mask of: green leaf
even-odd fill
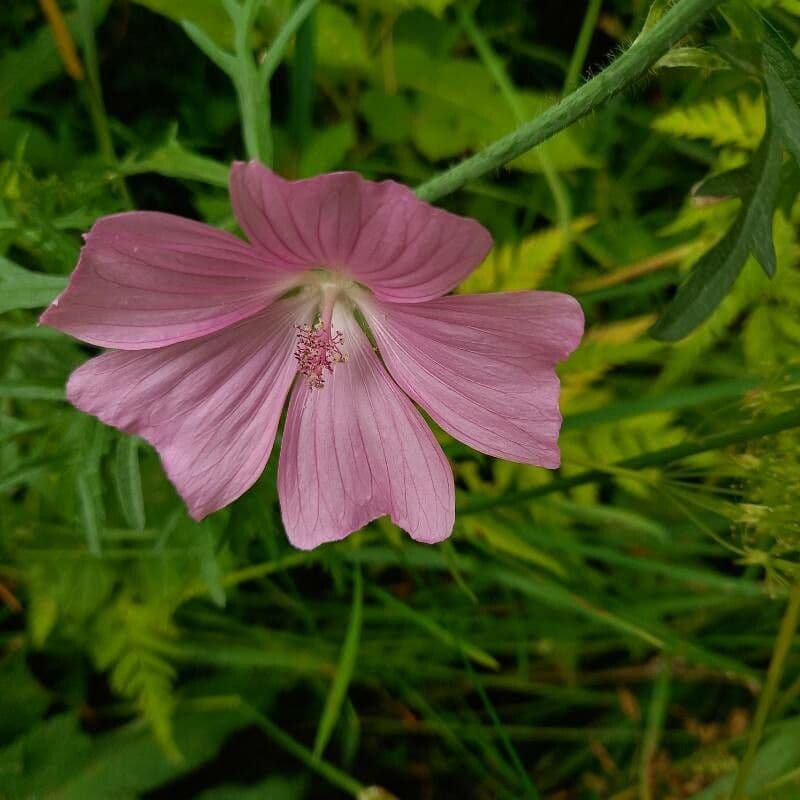
[[[59,142],[55,141],[45,128],[28,120],[11,117],[6,119],[0,119],[0,155],[12,159],[16,154],[22,143],[24,143],[24,158],[30,163],[38,167],[50,170],[57,170],[64,159],[65,147]]]
[[[226,603],[226,595],[221,579],[221,571],[216,555],[214,530],[214,524],[212,520],[205,520],[200,524],[199,541],[199,553],[201,574],[208,589],[211,600],[218,608],[224,608]]]
[[[253,785],[226,785],[206,790],[197,796],[197,800],[303,800],[306,796],[305,781],[280,777],[272,777]]]
[[[307,177],[327,172],[340,165],[346,154],[355,144],[355,130],[353,125],[349,120],[314,133],[308,145],[303,152],[299,168],[301,177]]]
[[[47,560],[34,564],[28,572],[29,602],[28,626],[33,647],[40,647],[45,643],[56,622],[60,622],[63,626],[84,629],[89,619],[101,608],[107,604],[116,577],[103,560],[94,558],[72,559]]]
[[[118,440],[114,470],[114,481],[118,498],[123,515],[127,523],[131,528],[141,531],[145,526],[145,515],[138,455],[139,441],[135,436],[123,436]]]
[[[672,49],[655,64],[654,68],[696,68],[710,70],[728,69],[729,65],[727,61],[716,53],[702,48],[686,46]]]
[[[232,711],[180,713],[175,720],[175,739],[184,757],[180,763],[168,762],[147,729],[135,723],[91,740],[80,728],[77,718],[69,713],[53,717],[0,753],[0,796],[12,798],[39,798],[49,800],[131,800],[187,772],[213,757],[227,736],[247,721],[241,713]]]
[[[90,761],[91,744],[88,736],[81,731],[77,717],[66,713],[49,719],[32,729],[28,733],[0,752],[0,797],[17,798],[52,798],[57,787],[69,780],[76,770]]]
[[[134,700],[141,715],[149,724],[156,740],[168,758],[177,764],[184,756],[175,740],[172,715],[174,704],[173,684],[175,671],[168,659],[169,645],[178,633],[169,617],[170,609],[154,604],[145,604],[122,598],[117,603],[105,609],[93,628],[93,654],[97,667],[110,670],[110,683],[115,692]]]
[[[759,37],[763,34],[764,28],[761,16],[748,0],[728,0],[720,6],[720,12],[738,38],[748,40]]]
[[[760,748],[753,765],[745,790],[747,797],[764,797],[764,800],[775,800],[779,797],[785,800],[789,800],[789,784],[782,787],[784,793],[777,793],[773,795],[761,795],[759,790],[764,790],[771,782],[794,770],[800,761],[800,718],[796,717],[776,728],[775,732]],[[692,796],[690,800],[716,800],[729,797],[734,782],[735,774],[722,777],[706,788]]]
[[[388,16],[392,16],[405,11],[409,11],[415,9],[421,9],[437,17],[442,17],[445,10],[454,3],[454,0],[361,0],[362,5],[367,5],[379,11]]]
[[[369,125],[370,134],[378,141],[390,144],[395,144],[407,141],[411,134],[412,125],[411,110],[408,101],[402,94],[388,94],[377,90],[371,89],[365,91],[361,96],[359,103],[359,109]]]
[[[800,62],[786,43],[775,33],[768,31],[764,43],[764,76],[770,100],[770,113],[771,121],[783,143],[800,164]]]
[[[26,99],[41,86],[62,74],[64,66],[58,51],[52,31],[48,25],[43,25],[29,37],[20,48],[14,50],[8,49],[0,58],[0,118],[8,116],[11,111],[23,104]],[[79,21],[77,12],[64,14],[65,24],[73,37],[77,37],[79,29]],[[105,16],[110,4],[110,0],[97,0],[94,4],[95,22],[99,24]]]
[[[752,98],[747,94],[741,92],[736,98],[720,97],[695,103],[689,106],[673,108],[656,118],[651,125],[654,129],[671,135],[695,139],[706,139],[716,146],[733,146],[748,150],[755,150],[762,138],[765,127],[765,118],[764,107],[760,97]]]
[[[217,44],[226,45],[232,43],[233,29],[231,21],[222,4],[217,0],[134,0],[135,3],[146,8],[177,23],[184,21],[189,21],[211,37]]]
[[[373,585],[370,590],[373,595],[377,597],[393,612],[400,618],[425,631],[433,638],[455,652],[462,654],[474,662],[489,669],[496,670],[500,668],[499,662],[489,653],[454,634],[452,630],[438,623],[430,614],[419,611],[399,600],[393,595]]]
[[[101,555],[101,537],[97,506],[91,481],[92,477],[81,471],[76,477],[76,489],[79,517],[87,542],[88,551],[93,555]]]
[[[649,333],[655,338],[667,341],[680,340],[712,314],[727,293],[740,273],[749,255],[753,255],[769,277],[776,270],[776,258],[772,235],[772,220],[777,201],[783,152],[774,131],[768,129],[749,169],[740,175],[745,181],[737,193],[742,199],[742,208],[728,231],[719,242],[700,258],[688,279],[679,290],[671,305]],[[731,189],[730,175],[725,188]]]
[[[38,384],[26,381],[0,381],[0,398],[31,400],[64,401],[65,397],[64,388],[61,386],[51,386]]]
[[[357,27],[347,11],[331,3],[320,3],[315,13],[314,27],[316,36],[315,56],[319,64],[325,67],[346,70],[365,70],[369,63],[367,47],[362,31]]]
[[[12,310],[38,308],[48,305],[65,287],[67,283],[67,277],[55,276],[32,272],[17,265],[7,259],[0,257],[0,313],[4,313]]]
[[[435,59],[418,45],[402,44],[395,47],[395,67],[397,84],[400,88],[415,90],[411,136],[416,147],[430,160],[449,158],[470,150],[479,150],[489,142],[513,130],[518,123],[514,113],[498,89],[492,76],[482,64],[474,60],[461,58]],[[554,169],[563,171],[597,166],[596,162],[584,149],[575,129],[563,132],[510,162],[511,166],[530,172],[541,172],[540,153],[546,156]],[[551,106],[553,102],[542,94],[523,90],[515,93],[526,118],[534,118]]]
[[[335,677],[328,694],[316,734],[313,752],[316,757],[320,757],[329,741],[339,717],[355,667],[361,633],[363,613],[363,583],[360,568],[356,567],[354,574],[353,596],[351,614]]]
[[[4,742],[14,738],[22,733],[37,721],[44,713],[50,703],[50,695],[34,678],[27,666],[24,651],[9,653],[0,666],[0,694],[3,698],[3,713],[0,717],[0,741]]]
[[[177,131],[173,129],[168,132],[167,142],[139,160],[131,159],[119,166],[122,175],[134,175],[151,172],[169,177],[194,180],[220,187],[227,187],[229,166],[207,157],[188,150],[177,140]]]
[[[695,185],[692,189],[692,196],[700,198],[720,198],[739,197],[748,178],[749,166],[739,168],[712,175]]]

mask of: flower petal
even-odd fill
[[[130,350],[155,348],[209,334],[257,313],[292,285],[286,272],[268,266],[256,249],[231,234],[198,222],[158,212],[127,212],[101,218],[89,232],[77,267],[67,288],[42,315],[41,322],[90,343],[106,347]]]
[[[433,299],[450,291],[481,262],[491,247],[491,235],[477,222],[431,206],[417,198],[409,188],[390,180],[378,183],[366,180],[352,172],[338,172],[298,181],[286,181],[256,161],[234,163],[231,172],[231,201],[238,219],[251,242],[259,246],[271,262],[298,269],[322,267],[342,272],[368,286],[379,298],[400,303],[414,303]]]
[[[560,466],[558,436],[562,420],[558,405],[560,383],[552,367],[576,348],[583,332],[583,313],[577,301],[568,295],[550,292],[522,292],[498,294],[451,296],[414,306],[379,303],[365,296],[361,306],[374,333],[386,366],[401,388],[430,414],[444,430],[483,453],[509,460],[552,468]]]
[[[295,324],[307,322],[311,315],[307,302],[300,298],[281,300],[258,315],[213,335],[149,351],[113,351],[90,360],[71,375],[67,388],[68,398],[75,406],[124,431],[144,437],[159,451],[165,470],[197,520],[235,500],[257,480],[269,458],[285,398],[297,369],[293,356],[296,339]]]
[[[284,525],[291,543],[300,549],[311,549],[322,543],[341,539],[386,513],[417,541],[435,543],[450,535],[454,521],[454,484],[452,471],[437,441],[417,411],[387,375],[357,323],[347,313],[334,315],[334,327],[343,331],[347,362],[336,365],[323,388],[313,390],[306,381],[298,381],[292,394],[280,452],[278,487]]]

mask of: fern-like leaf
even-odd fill
[[[496,291],[532,290],[541,285],[557,262],[572,237],[592,227],[596,221],[593,216],[587,215],[572,220],[568,234],[563,228],[551,227],[538,231],[519,242],[494,248],[483,262],[460,286],[458,291],[462,293],[478,293]]]
[[[157,606],[141,604],[123,596],[100,616],[95,627],[96,638],[93,647],[95,662],[100,670],[109,670],[111,688],[119,694],[134,701],[140,714],[150,725],[159,744],[170,759],[178,763],[182,758],[174,739],[172,728],[172,714],[174,706],[173,685],[176,673],[168,658],[170,642],[176,637],[177,631],[170,618],[169,612]]]
[[[669,111],[655,119],[652,125],[656,130],[676,136],[697,139],[706,139],[716,146],[732,146],[753,151],[761,141],[765,128],[765,112],[763,98],[759,96],[754,98],[744,93],[740,93],[733,99],[722,97]]]

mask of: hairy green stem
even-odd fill
[[[746,749],[737,772],[734,786],[729,800],[740,800],[745,796],[746,786],[763,734],[768,715],[779,687],[800,616],[800,583],[792,588],[787,607],[783,617],[775,643],[765,685],[758,702]]]
[[[498,168],[535,147],[588,114],[638,79],[700,20],[723,0],[679,0],[652,29],[641,35],[629,49],[604,70],[558,103],[478,153],[417,187],[416,194],[424,200],[433,201],[455,191],[466,183]]]
[[[621,469],[634,470],[666,465],[684,458],[742,443],[789,429],[800,427],[800,409],[795,409],[778,415],[754,422],[741,428],[713,436],[706,437],[697,442],[682,444],[646,453],[616,462],[606,470],[598,469],[589,470],[573,476],[556,479],[547,484],[530,489],[494,497],[479,498],[458,509],[459,515],[482,512],[495,507],[513,505],[555,492],[562,491],[584,484],[606,481],[613,477],[613,472]]]

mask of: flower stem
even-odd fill
[[[638,79],[703,17],[719,4],[722,0],[679,0],[652,29],[641,35],[629,49],[604,70],[556,104],[481,151],[416,188],[417,195],[424,200],[433,201],[458,189],[466,183],[498,168],[535,147],[588,114]]]
[[[320,0],[301,0],[276,37],[266,54],[260,68],[261,74],[264,80],[268,81],[280,63],[291,39],[299,30]]]
[[[245,0],[241,6],[233,0],[225,0],[224,4],[234,25],[234,52],[236,68],[231,75],[237,94],[245,148],[248,158],[260,160],[264,164],[271,166],[273,158],[273,151],[270,124],[271,111],[270,107],[269,84],[256,65],[248,41],[255,17],[260,5],[260,0]]]
[[[792,588],[786,608],[775,643],[765,685],[758,702],[746,750],[739,766],[730,800],[740,800],[744,795],[747,783],[763,734],[768,715],[779,687],[788,654],[800,619],[800,583]]]
[[[297,27],[314,7],[317,0],[305,0],[290,18],[283,30],[278,34],[263,63],[259,66],[254,59],[250,45],[250,35],[262,0],[223,0],[223,4],[232,22],[234,30],[234,49],[232,53],[221,48],[198,26],[187,20],[182,21],[182,26],[189,37],[233,82],[237,95],[242,131],[247,157],[271,166],[273,159],[273,145],[270,125],[271,118],[269,80],[283,55],[290,39]]]

